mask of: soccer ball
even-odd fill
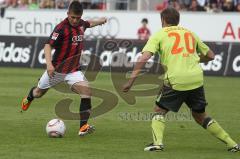
[[[46,126],[46,132],[49,137],[59,138],[64,136],[66,128],[64,122],[62,120],[58,119],[53,119],[49,121]]]

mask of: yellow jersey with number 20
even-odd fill
[[[185,28],[178,26],[173,26],[169,27],[164,27],[159,31],[152,35],[144,47],[142,51],[143,52],[147,51],[153,53],[153,54],[158,53],[160,54],[160,63],[167,67],[165,75],[164,82],[169,85],[175,90],[183,91],[186,90],[191,90],[199,87],[203,85],[203,72],[199,64],[200,59],[198,53],[206,55],[209,50],[209,47],[201,41],[199,37],[189,30]]]

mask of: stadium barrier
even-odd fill
[[[85,50],[83,51],[82,66],[87,66],[91,62],[89,57],[94,54],[99,60],[100,70],[107,71],[115,71],[132,70],[134,61],[135,63],[146,41],[137,40],[105,39],[96,39],[94,40],[86,40],[84,46],[85,44]],[[43,48],[44,44],[47,39],[46,37],[31,37],[9,36],[0,36],[0,66],[13,67],[20,67],[41,68],[45,68],[45,61]],[[212,49],[216,54],[215,60],[210,62],[206,64],[201,64],[202,67],[206,75],[227,76],[240,76],[240,54],[239,50],[240,46],[240,43],[228,43],[226,42],[222,43],[210,42],[206,42]],[[151,72],[155,73],[161,71],[161,67],[150,63],[147,65]],[[158,63],[160,57],[156,56],[152,60],[149,60],[153,62]],[[128,57],[124,58],[123,56]]]
[[[141,25],[141,21],[143,18],[147,18],[149,23],[148,26],[152,34],[157,31],[161,28],[161,23],[160,16],[158,12],[134,12],[136,11],[130,12],[110,11],[102,12],[85,10],[82,18],[85,20],[94,20],[100,17],[106,17],[108,20],[106,24],[89,29],[86,30],[84,34],[86,38],[101,38],[128,39],[138,39],[137,32]],[[48,37],[56,25],[67,16],[66,14],[66,10],[21,10],[7,9],[3,17],[0,17],[0,36],[16,36],[39,37]],[[190,12],[181,12],[181,16],[180,25],[185,27],[195,32],[203,41],[216,42],[240,42],[240,13],[221,13],[215,14],[200,12],[202,13]]]

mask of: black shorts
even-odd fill
[[[169,110],[174,112],[178,112],[178,111],[184,102],[193,112],[201,113],[203,113],[205,112],[205,108],[207,104],[205,97],[204,89],[202,85],[201,87],[191,90],[183,91],[179,91],[175,90],[170,87],[166,86],[163,86],[158,97],[156,101],[156,105],[164,109]]]

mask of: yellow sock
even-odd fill
[[[153,142],[154,140],[153,144],[156,145],[161,145],[163,144],[162,139],[163,141],[163,134],[165,127],[165,120],[163,115],[155,115],[152,120],[152,126]]]
[[[238,144],[229,136],[229,135],[216,121],[212,119],[212,120],[208,122],[207,128],[206,128],[208,132],[209,132],[214,136],[220,140],[227,144],[228,147],[232,147]]]

